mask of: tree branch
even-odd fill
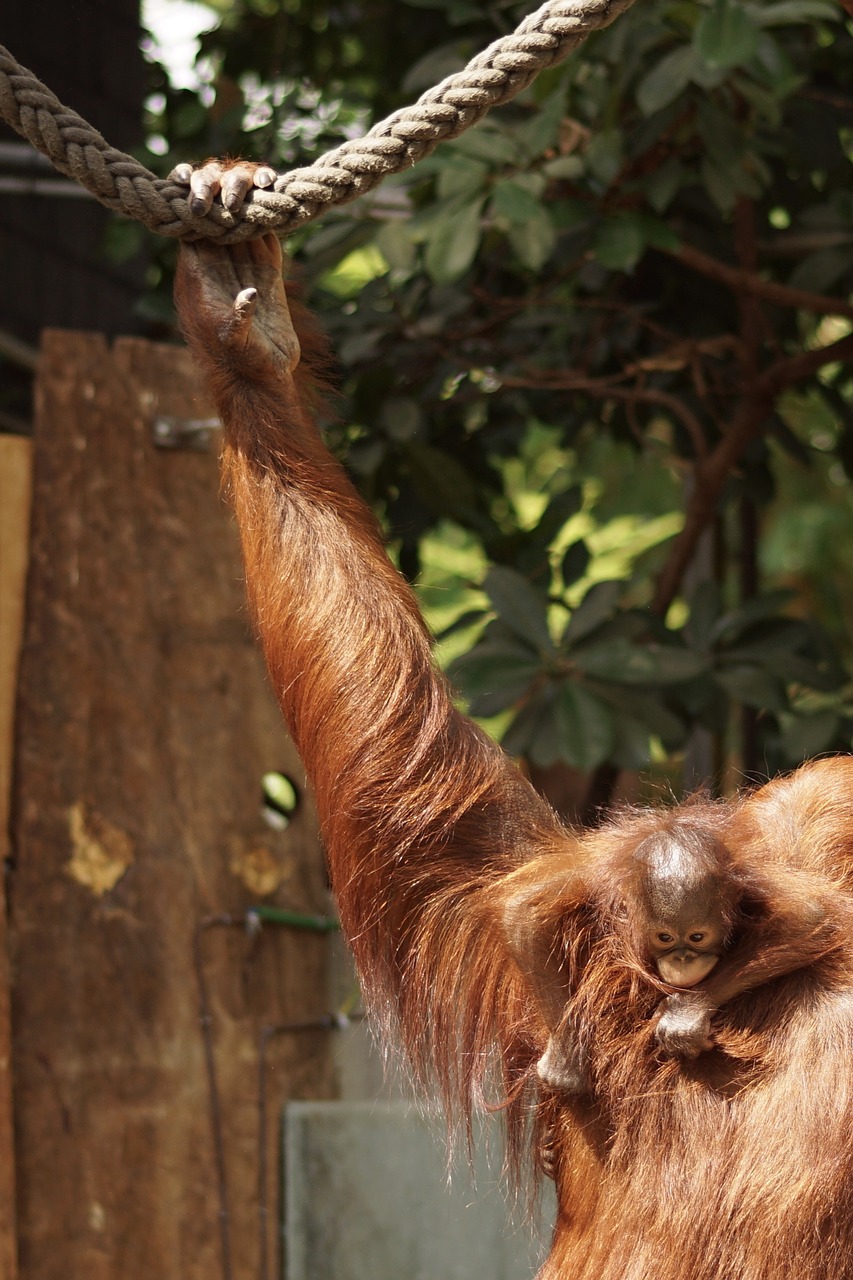
[[[734,292],[751,294],[781,307],[805,310],[817,314],[853,317],[853,305],[843,300],[794,288],[764,279],[760,275],[722,262],[686,243],[681,243],[678,249],[661,250],[703,276],[725,285]]]
[[[593,379],[563,371],[559,373],[543,370],[538,376],[529,378],[510,376],[501,376],[501,384],[507,387],[575,391],[588,394],[600,399],[615,399],[630,403],[644,403],[657,404],[666,409],[681,422],[689,434],[697,457],[701,459],[707,457],[707,446],[705,432],[699,419],[683,402],[673,395],[657,388],[620,386],[606,379]]]
[[[760,433],[780,393],[804,380],[829,363],[853,359],[853,333],[827,346],[778,361],[759,376],[730,428],[708,458],[695,468],[696,484],[685,514],[685,525],[675,541],[670,556],[659,577],[651,608],[658,616],[664,616],[678,593],[684,573],[694,554],[701,535],[714,515],[720,495],[728,477],[749,444]]]

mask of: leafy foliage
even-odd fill
[[[436,619],[456,656],[450,668],[475,714],[492,718],[507,747],[540,767],[644,769],[651,761],[678,760],[700,733],[713,735],[742,769],[772,771],[818,752],[851,747],[850,606],[831,584],[851,568],[853,432],[849,297],[853,286],[853,199],[850,188],[853,63],[852,26],[834,0],[644,0],[511,104],[358,204],[333,211],[292,245],[340,355],[346,408],[329,436],[384,519],[404,572],[436,581],[436,560],[424,555],[439,531],[455,530],[475,566],[490,565],[481,583],[450,575]],[[285,167],[339,141],[432,84],[517,21],[528,6],[455,0],[240,0],[203,43],[209,77],[195,94],[160,85],[162,110],[151,126],[170,143],[164,167],[191,154],[240,151]],[[787,520],[799,528],[796,563],[784,563]],[[745,708],[749,731],[739,746],[737,708]]]

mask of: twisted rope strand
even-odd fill
[[[61,104],[54,94],[0,44],[0,115],[65,175],[74,179],[111,210],[124,213],[161,235],[188,239],[211,238],[227,244],[273,230],[285,236],[318,216],[330,205],[348,202],[377,186],[385,176],[405,170],[432,152],[439,142],[454,138],[476,123],[493,107],[508,102],[531,83],[539,71],[560,63],[594,31],[607,26],[634,2],[630,0],[548,0],[510,35],[497,40],[460,71],[423,94],[415,104],[402,109],[372,127],[364,137],[343,143],[308,166],[279,175],[270,189],[254,190],[241,211],[234,215],[218,205],[203,217],[189,211],[186,186],[157,177],[132,157],[113,148],[81,116]]]

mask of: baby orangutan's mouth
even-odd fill
[[[696,951],[690,948],[681,947],[659,957],[657,966],[660,977],[671,985],[684,988],[695,986],[711,973],[720,958],[714,953]]]

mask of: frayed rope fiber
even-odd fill
[[[521,22],[515,32],[494,42],[463,69],[423,94],[413,105],[403,108],[374,126],[363,138],[343,143],[309,166],[280,174],[269,189],[255,189],[241,211],[234,215],[218,205],[204,217],[190,213],[186,187],[168,178],[158,178],[132,157],[113,148],[80,116],[64,105],[0,44],[0,115],[61,172],[81,184],[105,206],[139,221],[155,232],[169,237],[237,242],[272,230],[284,236],[321,215],[330,205],[348,202],[377,186],[388,175],[405,170],[432,152],[439,142],[455,138],[480,120],[492,107],[508,102],[531,83],[539,71],[560,63],[593,32],[607,26],[632,5],[633,0],[551,0]]]

